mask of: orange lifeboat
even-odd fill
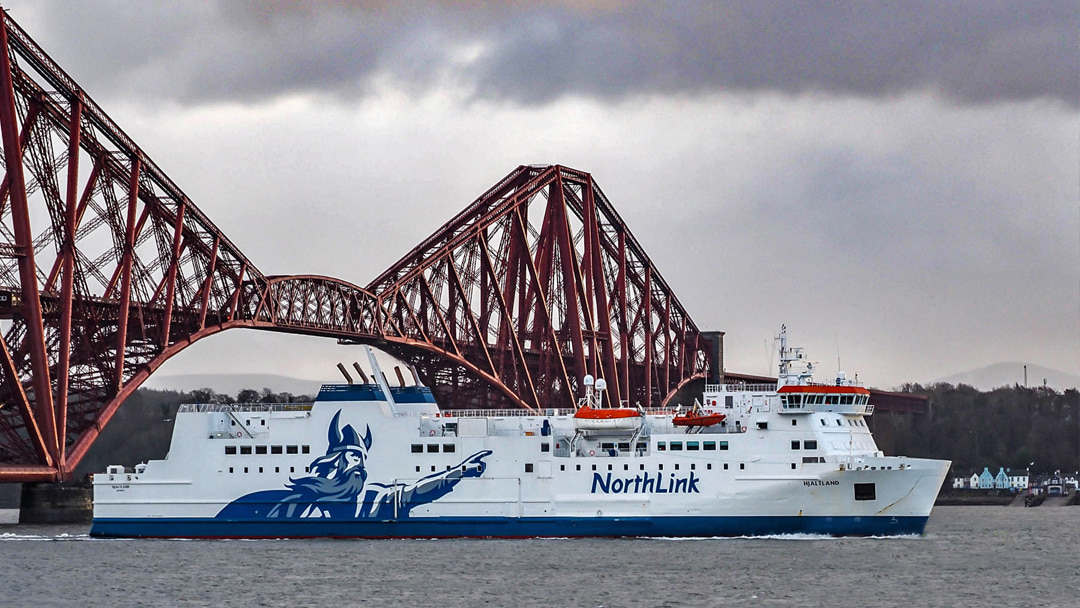
[[[584,382],[586,389],[586,397],[582,401],[573,417],[576,429],[591,431],[607,431],[612,432],[635,431],[643,425],[644,413],[634,408],[620,407],[605,408],[599,407],[600,395],[607,386],[602,378],[594,380],[592,376],[587,375]]]
[[[707,411],[701,411],[697,412],[689,412],[685,414],[675,416],[672,421],[675,426],[696,427],[705,427],[719,424],[726,419],[726,414]]]

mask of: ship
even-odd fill
[[[603,378],[583,377],[584,394],[573,409],[443,410],[419,379],[391,387],[370,347],[364,347],[373,373],[361,382],[323,385],[313,404],[184,404],[177,412],[168,456],[127,468],[116,464],[93,476],[94,513],[90,536],[189,538],[703,537],[783,535],[877,536],[922,534],[951,462],[885,455],[877,446],[866,421],[873,412],[869,390],[840,371],[831,382],[814,382],[813,367],[800,348],[789,348],[785,328],[781,328],[777,383],[709,383],[689,411],[609,403]]]

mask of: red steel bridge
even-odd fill
[[[682,385],[705,376],[710,365],[704,338],[590,174],[559,166],[519,166],[366,287],[322,275],[276,276],[264,274],[26,33],[0,10],[0,124],[4,179],[0,188],[0,482],[66,480],[120,405],[163,363],[190,344],[227,329],[249,328],[333,338],[345,343],[370,343],[414,366],[445,406],[569,407],[586,372],[608,379],[610,401],[664,405]]]

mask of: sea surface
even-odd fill
[[[382,540],[285,540],[231,541],[90,539],[87,526],[0,525],[0,606],[378,606],[590,608],[712,606],[854,607],[859,606],[1009,606],[1080,607],[1080,507],[935,507],[925,535],[894,538],[834,538],[811,536],[705,539]]]

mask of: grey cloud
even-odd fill
[[[576,2],[517,3],[512,4],[332,2],[313,6],[287,2],[149,3],[7,3],[17,21],[26,13],[37,28],[30,33],[92,90],[103,83],[133,96],[170,98],[188,102],[255,101],[291,93],[308,93],[350,98],[363,97],[382,76],[418,95],[444,81],[472,92],[476,97],[536,105],[571,94],[615,101],[633,95],[727,92],[817,93],[881,98],[913,91],[933,91],[960,105],[1047,98],[1075,107],[1080,104],[1080,5],[1074,0],[1037,2],[925,1],[917,2],[613,2],[586,9]],[[454,50],[471,46],[480,50],[474,58],[456,58]]]

